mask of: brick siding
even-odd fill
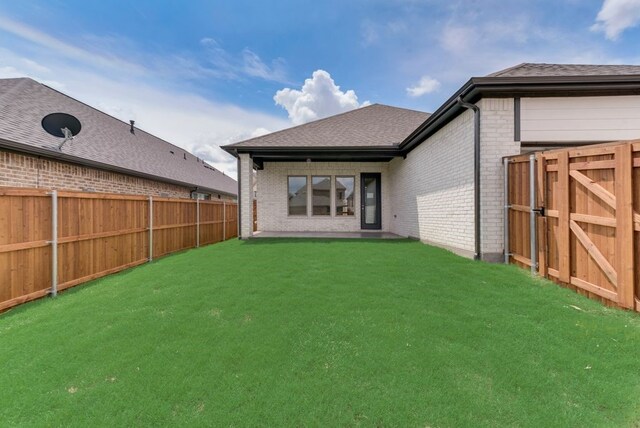
[[[403,236],[408,236],[447,247],[467,255],[473,255],[474,245],[473,163],[473,114],[465,111],[408,154],[406,159],[396,158],[390,162],[391,188],[391,218],[390,231]]]
[[[496,99],[481,99],[478,105],[481,111],[481,245],[483,258],[493,261],[498,261],[502,259],[504,245],[503,234],[504,187],[502,158],[505,156],[516,155],[520,153],[520,141],[514,141],[514,98]]]
[[[189,198],[192,188],[152,180],[109,171],[8,151],[0,150],[0,186],[40,188],[94,192],[99,192],[129,194],[139,194],[155,196],[183,198]],[[211,198],[216,198],[218,194],[214,194]]]
[[[360,174],[366,172],[381,173],[382,221],[382,231],[389,231],[390,205],[389,195],[390,189],[390,182],[388,170],[388,163],[367,162],[265,162],[264,169],[257,172],[257,213],[259,230],[270,231],[338,231],[352,232],[361,230],[360,213]],[[355,216],[334,216],[334,201],[332,201],[332,216],[288,216],[288,176],[307,176],[309,181],[312,176],[331,176],[333,181],[333,176],[351,176],[355,177],[354,198]]]

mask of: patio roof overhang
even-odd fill
[[[396,157],[404,156],[397,146],[377,147],[353,147],[341,146],[339,147],[314,147],[304,148],[298,147],[294,148],[290,147],[225,147],[224,149],[236,157],[242,153],[248,153],[253,160],[254,166],[258,169],[263,169],[265,162],[383,162],[387,162]]]

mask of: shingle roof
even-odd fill
[[[137,128],[134,135],[130,133],[130,125],[29,78],[0,79],[0,138],[24,146],[25,150],[31,148],[52,150],[52,156],[61,153],[56,149],[62,140],[47,133],[41,126],[42,117],[55,112],[69,113],[79,119],[82,125],[82,130],[73,140],[65,144],[62,153],[71,156],[80,163],[84,161],[98,162],[136,173],[154,176],[161,180],[182,183],[233,195],[237,195],[237,182],[191,154],[176,146]]]
[[[551,77],[570,76],[595,76],[618,75],[640,75],[640,66],[636,65],[598,65],[576,64],[556,64],[534,63],[524,63],[489,74],[487,77],[542,77],[547,76]]]
[[[428,113],[377,104],[368,106],[269,134],[226,146],[224,148],[253,147],[285,147],[289,148],[326,147],[395,147],[400,143],[417,127],[429,117]]]

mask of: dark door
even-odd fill
[[[372,229],[377,230],[381,229],[381,173],[362,173],[360,186],[361,190],[361,229]]]

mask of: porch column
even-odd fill
[[[239,193],[240,209],[239,216],[240,224],[239,239],[246,239],[252,236],[253,232],[253,182],[254,178],[253,169],[253,162],[249,154],[243,153],[239,153],[239,165],[238,176],[240,188]]]

